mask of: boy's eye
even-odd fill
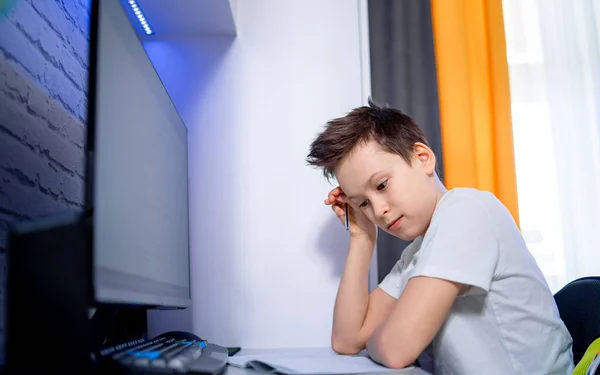
[[[369,202],[370,201],[367,200],[363,201],[360,205],[361,208],[363,208],[367,206]]]
[[[378,190],[382,190],[386,188],[387,187],[387,183],[388,181],[386,180],[379,184],[377,188]]]

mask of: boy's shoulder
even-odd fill
[[[473,188],[454,188],[445,193],[439,202],[435,210],[432,220],[432,225],[437,226],[441,225],[448,227],[476,230],[483,227],[491,228],[492,231],[498,235],[506,230],[511,231],[516,228],[516,224],[512,216],[506,207],[495,195],[490,192]]]
[[[431,223],[434,226],[438,225],[464,227],[474,229],[484,226],[489,226],[494,227],[493,231],[497,231],[500,228],[507,228],[516,225],[510,213],[506,207],[495,195],[490,192],[473,188],[455,188],[446,192],[439,202],[434,212]]]
[[[474,188],[461,187],[448,190],[444,195],[440,201],[441,202],[445,200],[452,201],[466,202],[467,201],[483,201],[496,198],[492,193],[487,191],[481,190]]]
[[[503,205],[492,193],[474,188],[453,188],[455,189],[448,190],[440,200],[436,209],[439,212],[453,211],[466,212],[464,211],[484,212]]]

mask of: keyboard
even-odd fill
[[[103,371],[110,373],[145,374],[176,374],[180,373],[187,374],[203,374],[218,375],[222,373],[228,361],[228,350],[223,347],[209,343],[204,340],[184,339],[176,337],[163,336],[152,340],[141,339],[101,349],[92,354],[92,361]]]

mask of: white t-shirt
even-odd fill
[[[490,193],[468,188],[457,188],[447,192],[438,203],[428,230],[423,238],[417,238],[406,248],[400,259],[378,287],[398,299],[409,279],[416,276],[430,276],[470,285],[470,290],[456,299],[445,322],[431,344],[419,358],[423,365],[433,359],[435,375],[454,375],[569,374],[573,371],[572,339],[560,317],[552,294],[544,277],[530,253],[512,217],[503,204]]]

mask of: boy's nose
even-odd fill
[[[378,201],[377,203],[373,202],[374,209],[376,217],[382,218],[386,216],[386,215],[389,211],[389,205],[384,201]]]

